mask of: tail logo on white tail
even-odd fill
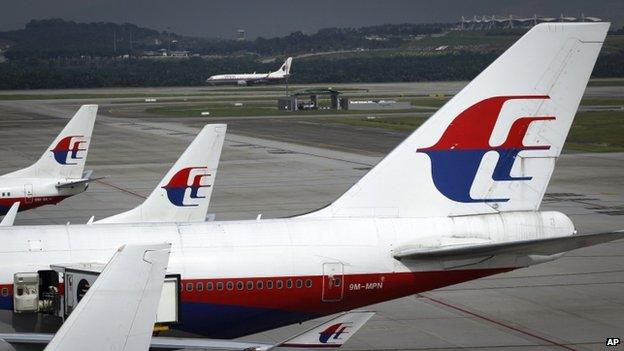
[[[509,100],[550,99],[547,95],[527,95],[525,96],[498,96],[485,99],[474,104],[459,114],[449,125],[437,143],[433,146],[415,150],[430,156],[432,178],[437,189],[445,196],[453,201],[465,203],[490,202],[507,202],[510,198],[471,198],[470,191],[482,159],[488,151],[497,151],[499,158],[492,175],[493,181],[526,181],[533,178],[529,176],[521,177],[511,176],[512,167],[519,152],[526,150],[550,150],[550,145],[525,146],[523,140],[531,123],[535,121],[544,121],[555,120],[553,116],[519,117],[514,121],[504,142],[497,146],[490,146],[490,139],[504,104]]]
[[[55,160],[62,165],[73,165],[78,164],[70,160],[78,160],[84,157],[79,157],[78,153],[87,150],[85,146],[82,145],[87,142],[84,138],[84,136],[67,136],[60,140],[57,144],[51,151],[54,155]]]
[[[339,340],[341,335],[348,333],[347,329],[351,327],[350,322],[349,324],[345,323],[338,323],[330,326],[323,331],[318,334],[320,334],[319,338],[319,342],[326,344],[329,342]]]
[[[212,185],[207,185],[202,182],[203,179],[211,176],[206,167],[188,167],[180,170],[173,175],[167,185],[161,187],[166,190],[169,201],[175,206],[186,207],[198,206],[198,204],[193,202],[194,199],[202,199],[206,196],[200,196],[198,193],[200,189],[209,187]],[[187,189],[191,189],[187,197]]]

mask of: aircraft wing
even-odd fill
[[[323,348],[337,348],[341,346],[351,337],[373,316],[374,312],[356,311],[342,314],[328,321],[277,344],[246,342],[218,339],[160,337],[152,337],[149,347],[157,349],[173,350],[178,349],[188,349],[215,350],[266,351],[276,348],[286,347]],[[34,333],[6,333],[0,335],[0,340],[12,344],[46,344],[53,338],[54,334]],[[133,348],[132,350],[148,350],[145,348]]]
[[[519,241],[500,243],[493,243],[470,245],[464,245],[436,248],[407,247],[400,248],[395,252],[394,257],[399,260],[406,259],[421,259],[425,260],[438,259],[457,259],[490,256],[507,254],[516,255],[539,255],[548,256],[572,250],[595,245],[624,238],[624,230],[592,234]]]
[[[126,245],[120,248],[107,265],[72,313],[46,347],[44,351],[115,350],[148,350],[156,317],[156,311],[160,297],[171,245],[162,244]]]
[[[20,202],[15,202],[13,204],[5,215],[0,223],[0,226],[13,226],[19,208]]]

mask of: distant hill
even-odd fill
[[[490,63],[525,32],[527,28],[463,31],[455,30],[456,24],[397,24],[355,28],[327,28],[311,34],[296,32],[277,38],[258,38],[252,41],[225,40],[191,37],[139,27],[132,24],[98,23],[79,23],[58,19],[32,20],[23,29],[0,33],[0,89],[77,88],[88,87],[167,86],[202,85],[211,74],[246,72],[266,72],[274,69],[285,56],[295,56],[291,83],[319,83],[466,80],[471,79]],[[624,30],[620,29],[608,35],[593,73],[593,77],[624,77]]]
[[[252,53],[258,55],[293,55],[326,51],[359,49],[397,48],[413,36],[426,34],[439,33],[450,28],[452,24],[408,24],[386,25],[358,28],[327,28],[310,35],[295,31],[287,36],[267,39],[261,37],[251,41],[223,40],[191,37],[144,28],[131,24],[99,23],[79,23],[57,19],[31,20],[23,29],[4,32],[0,32],[0,41],[8,41],[11,45],[6,56],[11,59],[73,57],[87,56],[96,57],[108,57],[124,55],[139,55],[146,51],[169,50],[185,50],[201,55],[228,55],[244,53]]]
[[[7,56],[12,59],[33,58],[95,56],[109,56],[129,54],[134,50],[160,48],[163,41],[168,39],[168,34],[130,24],[98,23],[78,23],[71,21],[65,21],[61,19],[46,19],[44,20],[33,20],[26,24],[25,29],[4,32],[0,32],[0,39],[11,43]]]

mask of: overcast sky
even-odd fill
[[[620,28],[624,23],[624,0],[527,0],[521,1],[497,0],[298,0],[0,0],[0,30],[19,29],[29,20],[55,17],[82,22],[126,22],[163,31],[168,27],[180,34],[207,37],[232,38],[237,28],[245,29],[248,38],[281,36],[297,30],[310,33],[325,27],[356,27],[389,23],[455,22],[462,16],[484,15],[504,15],[529,16],[535,14],[547,16],[558,16],[562,13],[568,16],[580,16],[582,12],[587,16],[595,16],[612,22],[614,27]]]

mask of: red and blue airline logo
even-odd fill
[[[512,125],[506,139],[500,146],[490,146],[490,138],[497,122],[503,105],[510,100],[547,100],[550,96],[540,95],[529,95],[527,96],[499,96],[486,99],[476,103],[459,114],[450,124],[437,143],[433,146],[415,150],[429,156],[431,162],[432,176],[435,186],[443,195],[452,200],[463,203],[492,202],[507,202],[510,198],[471,198],[470,191],[482,159],[488,151],[497,151],[499,158],[492,175],[493,181],[527,181],[533,177],[513,177],[511,173],[512,167],[519,152],[526,150],[550,150],[550,145],[527,146],[522,143],[531,123],[535,121],[544,121],[555,120],[554,116],[522,117],[515,120]]]
[[[198,204],[189,203],[185,200],[202,199],[206,197],[198,195],[198,189],[210,187],[210,185],[202,185],[202,180],[207,177],[211,176],[211,174],[207,173],[207,167],[188,167],[180,170],[173,175],[168,184],[162,187],[162,188],[166,190],[169,201],[175,206],[184,207],[189,207],[198,206]],[[192,170],[200,170],[196,172],[191,176]],[[186,194],[188,188],[190,192],[187,199]]]
[[[67,136],[60,140],[54,148],[50,150],[53,154],[55,159],[59,164],[64,165],[74,165],[78,163],[72,162],[72,160],[78,160],[84,158],[78,156],[78,152],[88,150],[83,145],[86,141],[83,136]]]
[[[340,340],[340,336],[349,332],[345,331],[351,326],[345,323],[338,323],[330,326],[323,331],[318,334],[320,334],[319,338],[319,342],[325,344],[331,341]]]

